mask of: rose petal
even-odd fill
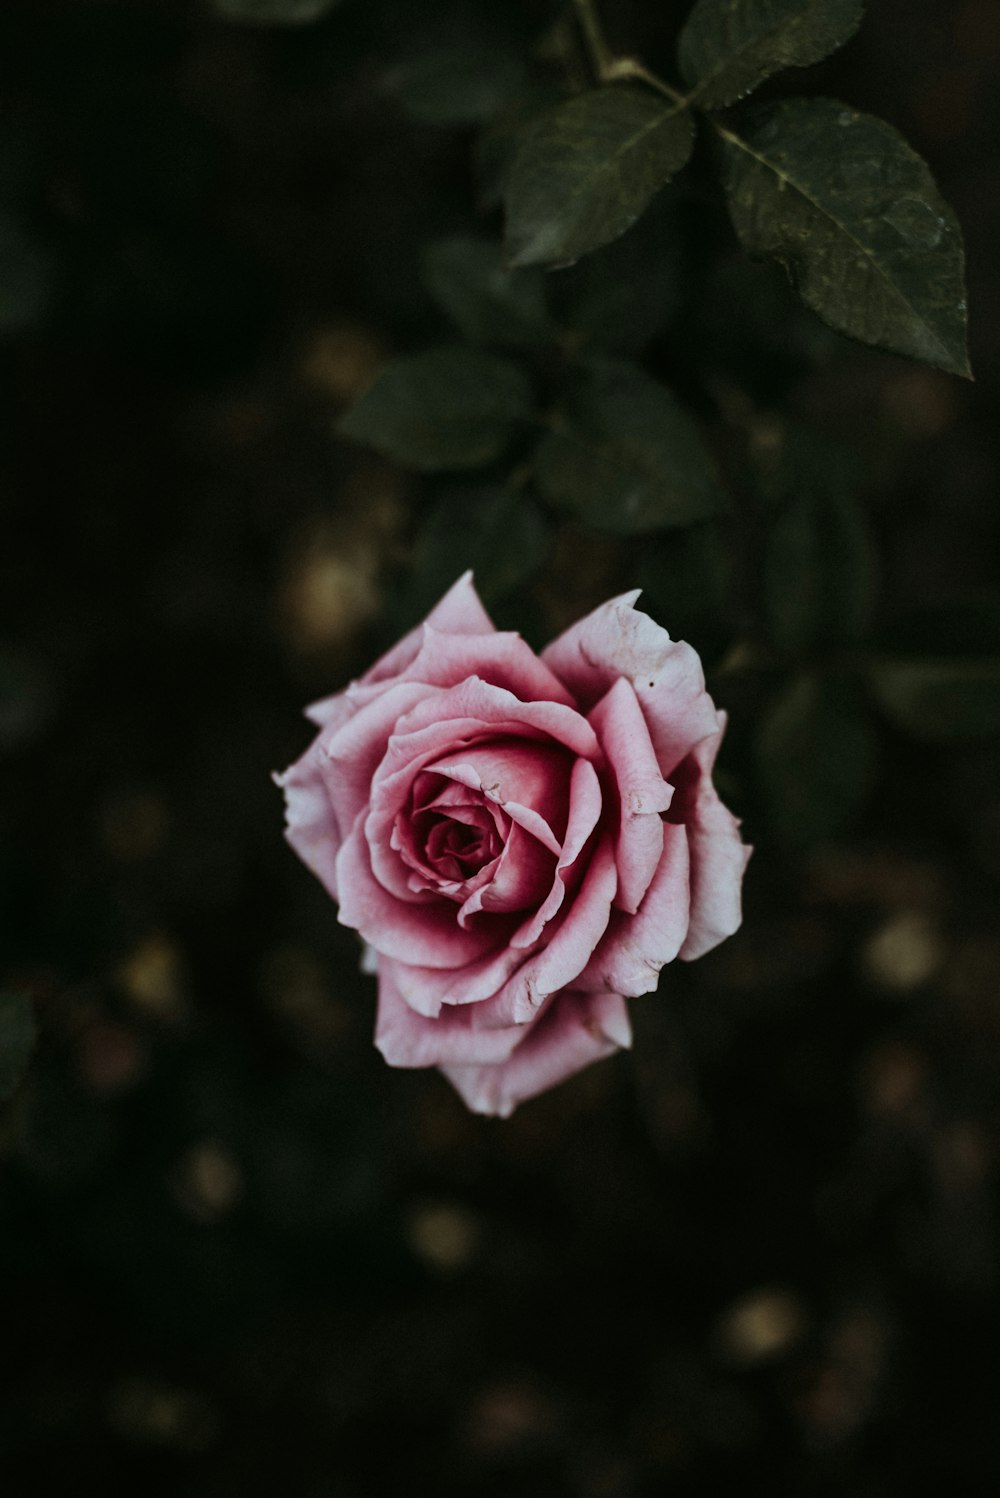
[[[485,817],[491,823],[496,831],[506,833],[509,828],[509,820],[498,805],[439,773],[434,762],[414,780],[412,803],[415,815],[425,812],[439,812],[444,816],[460,818],[474,811],[476,822]]]
[[[372,780],[369,796],[370,809],[365,822],[365,831],[373,873],[381,884],[400,899],[408,899],[412,885],[398,853],[404,838],[402,829],[411,816],[411,805],[415,794],[419,803],[433,801],[435,796],[421,797],[418,788],[422,777],[439,753],[439,736],[435,727],[421,735],[407,736],[404,744],[396,737],[390,738],[384,758]],[[463,787],[456,787],[456,795],[468,800],[470,791]],[[438,797],[445,794],[445,781],[439,780]]]
[[[476,592],[471,571],[466,571],[432,610],[426,620],[409,632],[387,652],[356,682],[343,691],[310,704],[305,711],[306,718],[321,726],[332,725],[334,720],[345,721],[351,714],[355,697],[361,689],[386,683],[401,676],[417,657],[425,641],[425,628],[430,625],[438,634],[491,636],[495,629]]]
[[[395,689],[383,688],[366,699],[363,709],[346,693],[328,701],[326,724],[301,757],[285,771],[272,777],[286,793],[286,838],[307,865],[319,877],[333,897],[337,899],[336,860],[344,835],[367,800],[371,777],[382,755],[388,730],[398,715],[434,689],[403,683]]]
[[[631,998],[655,990],[662,967],[677,957],[688,931],[690,902],[689,885],[689,850],[685,827],[668,823],[664,826],[665,840],[660,861],[638,913],[633,915],[618,911],[613,912],[608,928],[584,971],[574,983],[582,989],[596,991],[611,990]]]
[[[469,568],[457,580],[430,612],[425,621],[439,631],[452,634],[474,635],[492,633],[495,627],[475,588],[473,571]]]
[[[446,1008],[436,1019],[417,1014],[403,999],[386,964],[382,962],[380,969],[375,1043],[388,1064],[395,1067],[410,1068],[445,1065],[478,1065],[493,1066],[507,1060],[514,1048],[524,1037],[523,1027],[482,1029],[478,1024],[474,1006]]]
[[[494,914],[520,912],[534,905],[551,886],[554,856],[529,833],[515,823],[491,876],[471,891],[458,914],[459,925],[465,925],[469,918],[481,912]]]
[[[426,833],[425,856],[428,868],[450,880],[463,880],[478,874],[487,863],[500,857],[505,845],[498,836],[496,827],[484,808],[476,806],[455,807],[455,815],[447,818],[438,818]]]
[[[562,748],[550,743],[512,739],[490,738],[484,742],[464,748],[456,754],[443,756],[428,764],[428,770],[450,778],[477,791],[503,809],[510,818],[533,834],[554,853],[558,852],[567,825],[569,784],[573,760]]]
[[[669,780],[672,769],[698,742],[718,729],[718,717],[706,689],[699,656],[688,644],[672,641],[666,631],[633,605],[641,590],[634,590],[601,606],[562,634],[542,652],[542,658],[569,689],[585,711],[589,711],[620,676],[631,681],[646,721],[660,771]]]
[[[603,797],[598,776],[589,761],[581,759],[575,762],[570,781],[570,809],[566,832],[550,890],[538,909],[511,937],[511,946],[527,950],[538,942],[546,925],[553,920],[563,904],[568,888],[574,877],[575,866],[587,842],[596,828],[603,809]]]
[[[407,880],[391,847],[391,834],[395,819],[405,806],[417,774],[455,751],[456,745],[511,738],[517,742],[551,740],[589,758],[600,758],[600,748],[592,727],[572,709],[556,703],[523,703],[505,690],[472,678],[454,688],[438,689],[409,685],[392,689],[429,693],[416,703],[417,713],[405,712],[389,738],[381,764],[371,778],[368,794],[371,811],[365,827],[371,849],[371,866],[378,880],[401,899],[409,898]],[[558,841],[535,810],[512,801],[503,809],[554,852],[560,851]],[[481,778],[472,766],[464,770],[450,761],[448,775],[477,790],[483,789]]]
[[[483,1024],[504,1026],[525,1021],[535,1013],[538,1005],[518,990],[514,977],[526,962],[531,948],[537,944],[545,925],[556,917],[581,854],[596,827],[602,804],[600,786],[594,767],[586,760],[576,761],[571,779],[571,805],[569,825],[550,893],[537,911],[510,936],[504,947],[479,958],[450,975],[416,962],[398,964],[395,980],[406,1001],[420,1014],[436,1015],[444,1005],[477,1005],[482,1011]],[[589,897],[596,900],[602,887],[601,879]],[[608,880],[607,870],[603,871],[602,880]],[[599,912],[599,903],[590,908]]]
[[[621,817],[616,846],[619,882],[615,903],[620,909],[634,913],[645,895],[658,864],[663,847],[663,829],[660,814],[668,809],[674,790],[661,776],[644,718],[632,685],[624,678],[619,678],[588,715],[596,730],[617,785]]]
[[[444,753],[454,745],[468,723],[477,726],[472,730],[480,734],[482,726],[494,731],[492,737],[505,736],[549,739],[564,745],[576,755],[594,760],[600,760],[600,748],[594,731],[578,711],[561,703],[538,701],[523,702],[510,692],[472,675],[454,687],[427,695],[399,720],[395,737],[399,739],[431,729],[438,731]]]
[[[336,875],[340,896],[339,922],[358,931],[378,953],[429,967],[447,969],[464,966],[505,941],[511,929],[511,918],[497,917],[487,932],[457,926],[453,904],[442,897],[411,895],[411,904],[390,893],[374,876],[361,813],[338,853]]]
[[[510,831],[511,823],[498,806],[479,797],[474,803],[467,789],[439,777],[425,777],[419,772],[413,776],[413,793],[416,809],[404,804],[390,821],[380,813],[377,824],[365,822],[373,873],[382,885],[401,899],[409,899],[411,892],[437,891],[461,905],[469,894],[491,878]],[[431,864],[420,829],[428,815],[437,812],[446,819],[480,829],[485,849],[478,869],[449,881]],[[423,778],[438,783],[441,788],[436,795],[420,793]],[[384,828],[390,826],[388,849],[384,841]]]
[[[333,898],[337,899],[336,859],[342,840],[342,834],[321,772],[326,758],[315,741],[300,758],[282,774],[275,774],[272,778],[283,790],[285,795],[286,839],[304,863],[320,880]]]
[[[349,695],[349,689],[345,689],[337,693],[308,705],[304,711],[304,717],[320,727],[336,728],[353,716],[356,707]]]
[[[498,1013],[498,995],[512,974],[525,961],[525,952],[512,950],[508,942],[486,952],[471,962],[450,971],[401,960],[381,958],[380,972],[389,964],[395,985],[407,1004],[418,1014],[431,1018],[442,1012],[443,1006],[476,1008],[478,1023],[487,1028],[505,1027],[511,1023],[508,1007]]]
[[[720,713],[720,730],[695,748],[677,780],[677,788],[669,819],[683,821],[687,829],[691,858],[691,908],[689,932],[679,954],[682,960],[693,960],[708,952],[739,928],[742,919],[741,900],[742,878],[752,850],[741,841],[738,821],[721,801],[710,778],[726,726],[726,714]]]
[[[277,781],[287,793],[287,839],[341,903],[340,921],[359,930],[381,979],[376,1043],[392,1065],[441,1066],[473,1109],[501,1114],[631,1039],[624,998],[654,989],[660,968],[675,957],[699,957],[740,924],[740,884],[749,852],[710,781],[723,725],[707,693],[697,655],[634,608],[633,592],[594,611],[537,657],[518,635],[494,630],[466,573],[427,618],[359,680],[309,709],[321,730],[313,744]]]
[[[412,630],[380,659],[362,678],[362,683],[369,684],[381,682],[404,673],[417,657],[423,643],[426,624],[443,634],[470,636],[488,636],[493,634],[495,627],[477,594],[471,570],[464,573],[433,608],[425,621]]]
[[[495,632],[485,636],[442,633],[429,622],[423,626],[423,639],[419,653],[405,669],[406,679],[443,687],[455,686],[473,676],[505,689],[524,701],[556,702],[569,707],[575,707],[574,699],[562,684],[517,632]]]
[[[447,772],[458,783],[482,795],[486,800],[494,801],[513,822],[521,827],[553,855],[559,852],[559,841],[545,818],[531,807],[515,800],[501,800],[501,793],[495,784],[484,785],[482,772],[475,765],[467,760],[456,759],[448,764]],[[433,761],[433,768],[437,768],[444,762]]]
[[[631,1044],[631,1029],[624,1000],[616,993],[584,994],[566,991],[554,998],[508,1059],[499,1064],[472,1066],[446,1064],[441,1069],[471,1110],[483,1114],[508,1117],[520,1103],[560,1083],[583,1068]]]
[[[545,944],[535,949],[490,1003],[495,1024],[523,1023],[530,1019],[547,997],[570,985],[583,970],[607,927],[617,884],[613,842],[610,833],[605,832],[598,841],[581,882],[571,901],[564,907],[562,919]]]
[[[322,769],[323,778],[340,827],[346,830],[368,805],[373,777],[385,754],[387,742],[399,717],[430,694],[434,696],[434,689],[416,683],[396,683],[389,686],[347,721],[321,732],[318,742],[325,763]]]

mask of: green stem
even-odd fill
[[[596,5],[595,0],[573,0],[574,7],[596,77],[603,82],[607,67],[614,62],[613,55],[605,37]]]
[[[610,82],[630,79],[644,83],[663,95],[680,109],[686,107],[689,101],[684,95],[646,68],[638,59],[624,57],[611,60],[601,81]]]
[[[680,108],[685,108],[688,102],[685,96],[648,70],[638,59],[614,55],[606,39],[597,9],[595,0],[573,0],[574,7],[595,77],[600,84],[631,80],[641,82],[654,89]]]

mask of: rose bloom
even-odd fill
[[[440,1068],[472,1110],[499,1115],[631,1042],[627,999],[655,990],[663,965],[707,953],[741,923],[740,887],[749,852],[710,779],[725,722],[707,693],[698,655],[634,607],[638,589],[604,604],[536,655],[518,634],[496,631],[476,594],[470,573],[461,578],[421,624],[355,683],[306,710],[320,731],[302,757],[277,779],[287,798],[287,840],[339,905],[339,921],[361,934],[378,979],[377,1046],[390,1066]]]

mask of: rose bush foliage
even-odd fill
[[[416,628],[358,681],[307,710],[320,731],[308,749],[278,780],[286,796],[288,841],[339,904],[339,920],[362,936],[378,978],[377,1046],[391,1066],[441,1068],[472,1110],[498,1115],[631,1042],[627,999],[652,991],[665,963],[700,957],[738,927],[742,879],[749,852],[710,778],[725,724],[707,692],[698,655],[634,607],[638,591],[608,601],[536,655],[518,634],[495,630],[467,573]]]

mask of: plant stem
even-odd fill
[[[685,96],[648,70],[638,59],[614,55],[605,37],[595,0],[573,0],[574,7],[592,67],[598,83],[607,83],[628,80],[639,81],[661,93],[679,108],[686,107],[688,101]]]
[[[614,59],[605,37],[596,5],[595,0],[573,0],[575,10],[594,72],[597,78],[603,81],[609,66],[613,64]]]
[[[610,60],[602,80],[609,82],[628,79],[643,82],[666,97],[679,108],[685,108],[689,101],[684,95],[646,68],[638,59],[623,57]]]

